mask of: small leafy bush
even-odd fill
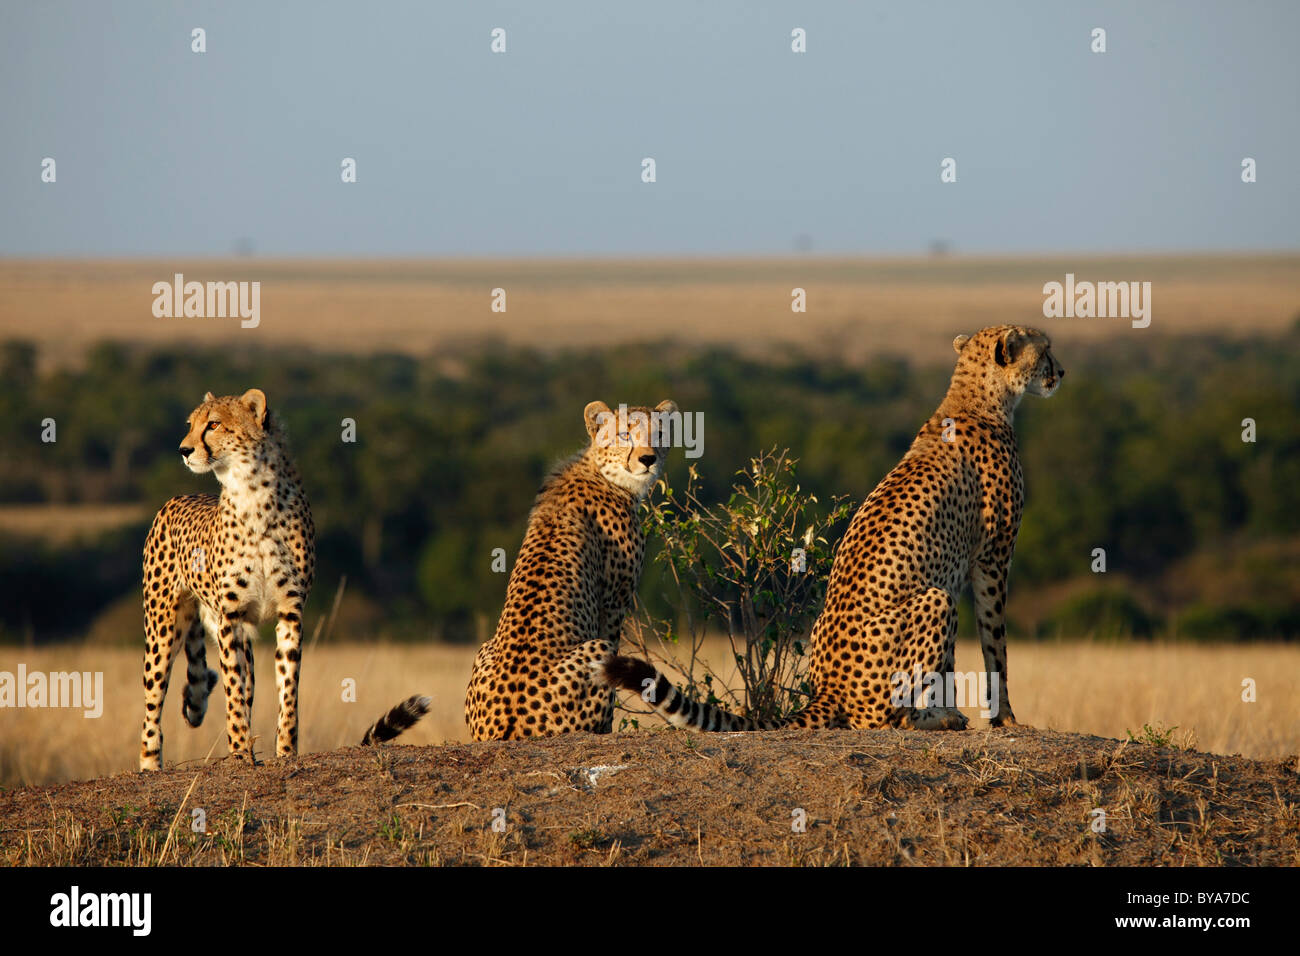
[[[834,498],[824,510],[817,497],[802,490],[797,480],[797,460],[773,449],[751,460],[749,468],[739,472],[726,503],[707,505],[701,500],[700,478],[692,465],[684,488],[674,489],[662,480],[662,494],[652,499],[644,519],[647,537],[661,546],[654,559],[664,570],[667,604],[677,610],[677,620],[655,621],[641,606],[630,624],[625,641],[631,653],[660,658],[684,677],[680,686],[687,694],[762,719],[780,718],[802,707],[813,690],[807,678],[808,635],[823,603],[838,534],[832,530],[851,513],[851,505],[844,496]],[[730,687],[699,658],[703,643],[709,633],[726,635],[741,683]]]

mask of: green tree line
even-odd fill
[[[391,355],[356,356],[283,350],[142,349],[103,343],[78,367],[43,371],[35,347],[13,340],[0,347],[0,504],[143,502],[151,512],[174,494],[218,490],[213,477],[189,475],[176,454],[187,416],[207,390],[232,395],[257,385],[284,420],[317,519],[320,571],[308,614],[328,607],[336,581],[346,574],[349,594],[381,608],[385,634],[470,640],[496,622],[506,578],[492,569],[493,548],[514,558],[537,487],[550,466],[585,443],[581,409],[592,399],[641,405],[672,397],[685,412],[703,412],[703,455],[694,460],[702,496],[726,499],[736,471],[763,449],[789,449],[804,488],[826,500],[841,494],[860,501],[900,457],[945,390],[951,367],[918,367],[896,356],[857,365],[794,354],[768,359],[672,344],[561,351],[469,347],[425,358]],[[1025,517],[1012,571],[1013,625],[1018,595],[1078,582],[1031,630],[1204,637],[1300,637],[1296,491],[1300,486],[1300,363],[1291,340],[1133,336],[1117,343],[1072,348],[1061,356],[1069,374],[1055,398],[1026,398],[1016,418],[1028,493]],[[107,605],[136,589],[146,522],[72,545],[0,535],[0,635],[51,639],[79,635]],[[1215,588],[1215,569],[1232,564],[1257,567],[1229,589]],[[669,478],[681,485],[688,462],[678,448],[669,453]],[[664,614],[659,583],[648,572],[642,598]],[[1178,587],[1179,568],[1204,576],[1204,587]],[[1096,548],[1106,550],[1107,574],[1091,571]],[[355,421],[355,442],[344,441],[344,419]],[[1244,419],[1255,422],[1255,441],[1243,441]],[[52,419],[56,441],[41,440]]]

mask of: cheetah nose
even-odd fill
[[[639,456],[639,461],[648,468],[653,466],[657,460],[657,456],[653,454]]]
[[[1058,379],[1063,379],[1065,373],[1064,369],[1062,369],[1058,371],[1057,375]]]
[[[181,446],[179,450],[183,458],[187,458],[191,455],[194,450],[192,447],[185,446]]]

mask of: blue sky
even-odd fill
[[[784,254],[799,248],[835,254],[919,254],[941,238],[962,253],[1296,249],[1300,244],[1300,126],[1298,122],[1300,3],[559,3],[2,2],[0,18],[0,255],[225,255],[245,243],[258,255],[402,256]],[[1248,155],[1258,162],[1258,182],[1242,184],[1239,164]],[[340,182],[342,158],[357,159],[358,183]],[[1089,51],[1093,27],[1107,30],[1107,53]],[[957,183],[940,183],[940,161],[957,161]],[[807,30],[807,53],[791,53],[790,31]],[[206,29],[207,53],[190,52],[193,27]],[[507,53],[489,51],[494,27],[506,29]],[[42,158],[57,162],[57,183],[40,182]],[[656,160],[657,183],[641,182],[642,158]]]

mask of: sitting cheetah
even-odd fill
[[[226,695],[228,743],[232,754],[253,759],[250,722],[253,699],[253,639],[258,623],[277,617],[275,658],[279,701],[276,756],[297,754],[297,704],[302,610],[314,577],[314,530],[310,508],[288,453],[284,432],[261,390],[251,389],[240,396],[214,397],[210,391],[188,418],[189,432],[179,448],[185,465],[194,473],[213,472],[223,487],[220,496],[197,494],[171,498],[156,516],[145,543],[143,569],[146,646],[144,661],[145,714],[141,737],[140,770],[160,770],[162,763],[161,713],[176,651],[183,640],[188,662],[183,714],[190,727],[200,726],[219,675],[206,666],[205,629],[216,638]],[[428,709],[427,698],[411,698],[384,717],[368,732],[366,743],[392,738]]]
[[[642,566],[645,541],[637,509],[661,475],[668,435],[662,425],[677,416],[677,406],[666,399],[652,410],[640,406],[613,412],[602,401],[588,404],[583,414],[591,444],[558,467],[543,483],[533,505],[523,543],[509,579],[505,603],[495,635],[481,647],[475,659],[466,698],[466,720],[474,740],[519,738],[573,732],[609,733],[616,695],[611,687],[593,682],[593,666],[616,653],[624,619],[631,609]]]
[[[1013,413],[1025,392],[1045,397],[1054,394],[1064,373],[1042,331],[1016,326],[1000,326],[957,337],[952,344],[959,356],[948,393],[899,464],[877,486],[858,511],[837,550],[824,607],[812,630],[810,673],[815,692],[805,709],[780,721],[757,722],[686,698],[660,673],[644,661],[618,656],[604,666],[604,679],[651,699],[656,711],[673,725],[709,731],[772,729],[783,726],[876,728],[890,725],[929,729],[963,729],[967,719],[953,706],[901,706],[934,701],[915,698],[919,685],[896,699],[895,674],[947,674],[953,671],[958,598],[967,581],[971,582],[986,672],[998,675],[998,698],[993,725],[1015,724],[1007,693],[1004,614],[1008,569],[1021,517],[1023,484],[1013,428]]]

